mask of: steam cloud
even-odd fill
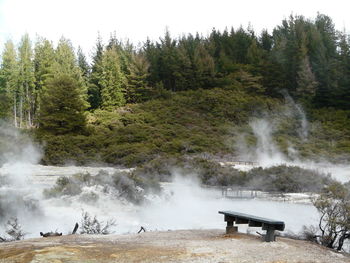
[[[350,179],[350,166],[345,164],[332,164],[331,162],[325,161],[310,160],[301,158],[296,150],[290,142],[287,153],[283,153],[275,142],[273,135],[277,130],[278,125],[287,118],[297,123],[295,128],[300,140],[305,143],[308,139],[309,133],[309,124],[307,120],[306,115],[301,106],[295,103],[293,99],[286,93],[284,95],[286,103],[285,110],[279,113],[273,113],[276,115],[270,115],[266,114],[264,118],[255,118],[250,121],[249,125],[253,134],[256,139],[256,144],[254,147],[250,146],[246,143],[246,134],[240,134],[235,147],[238,152],[241,159],[253,161],[264,168],[283,164],[302,167],[302,168],[315,170],[321,172],[319,173],[331,174],[333,178],[341,182],[348,182]],[[246,167],[241,167],[241,169],[250,169]]]
[[[144,203],[136,205],[119,198],[97,185],[84,186],[80,195],[45,199],[42,194],[43,190],[53,185],[59,174],[69,176],[78,172],[89,172],[93,175],[98,172],[98,168],[79,167],[45,167],[38,165],[42,151],[29,138],[2,122],[0,128],[0,234],[4,233],[4,223],[8,218],[16,216],[26,232],[29,232],[28,237],[38,237],[39,233],[58,230],[64,233],[69,233],[76,222],[80,222],[82,211],[86,211],[104,221],[112,218],[116,220],[117,225],[113,230],[117,233],[136,233],[142,225],[148,230],[164,230],[210,228],[224,228],[225,224],[221,215],[217,214],[217,210],[233,210],[277,219],[285,221],[289,231],[299,232],[305,222],[316,223],[318,218],[317,211],[312,206],[289,203],[281,203],[263,200],[231,200],[221,198],[221,191],[216,189],[206,189],[201,187],[195,176],[183,175],[177,171],[173,171],[173,182],[162,184],[163,191],[161,195],[148,194]],[[348,166],[337,166],[326,163],[319,163],[308,160],[300,160],[297,152],[291,143],[287,154],[281,152],[274,140],[273,135],[280,120],[273,115],[265,118],[253,119],[248,123],[256,140],[256,147],[248,146],[245,142],[245,135],[241,134],[237,147],[243,159],[259,162],[259,166],[268,167],[280,164],[295,165],[311,169],[319,169],[325,173],[331,172],[335,178],[341,181],[348,181],[350,177]],[[295,103],[290,97],[286,96],[286,110],[279,115],[295,118],[298,124],[296,131],[303,142],[309,138],[309,127],[306,116],[301,107]],[[103,168],[108,173],[113,173],[119,169]],[[99,196],[97,200],[88,200],[91,195]],[[294,214],[299,214],[297,219]]]

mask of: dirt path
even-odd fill
[[[350,262],[350,257],[308,242],[279,238],[277,242],[268,243],[262,242],[258,237],[241,234],[226,236],[222,230],[182,230],[184,231],[150,232],[139,234],[103,236],[80,235],[32,239],[23,241],[0,244],[0,263],[76,263],[147,262],[197,262],[204,263],[208,262],[223,263],[233,262],[238,263],[244,262],[265,263],[324,263],[337,263]]]

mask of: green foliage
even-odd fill
[[[0,113],[2,118],[12,119],[16,127],[17,125],[17,118],[18,96],[19,91],[18,88],[18,67],[16,50],[12,41],[6,41],[2,55],[2,59],[0,75],[0,88],[1,104],[1,108]]]
[[[69,159],[75,160],[79,163],[91,160],[123,165],[132,166],[150,161],[160,155],[179,155],[196,154],[205,152],[212,153],[231,153],[231,148],[224,143],[229,136],[232,125],[241,125],[247,122],[252,114],[258,111],[267,111],[274,105],[278,105],[277,101],[260,96],[251,96],[238,88],[230,87],[223,89],[202,90],[179,92],[166,99],[156,99],[137,105],[129,105],[114,112],[106,111],[96,111],[88,116],[89,123],[88,128],[89,136],[75,136],[71,135],[52,137],[48,134],[42,138],[46,145],[44,162],[49,163],[63,163]]]
[[[42,101],[45,101],[41,108],[40,117],[40,130],[48,132],[57,135],[71,133],[81,133],[84,129],[86,124],[84,111],[86,105],[81,95],[80,86],[78,81],[66,74],[60,74],[50,79],[47,83],[47,88],[42,97]]]
[[[247,173],[246,181],[245,185],[251,187],[252,189],[265,191],[272,192],[270,191],[285,192],[319,192],[323,189],[324,185],[329,185],[332,181],[329,177],[329,175],[319,173],[319,172],[294,166],[281,165],[263,169],[264,168],[259,167],[251,170]]]
[[[112,48],[113,49],[107,49],[103,54],[101,60],[101,74],[99,77],[99,84],[101,88],[101,96],[102,108],[107,109],[111,109],[114,107],[124,106],[125,102],[125,96],[124,98],[126,78],[121,70],[121,64],[119,55],[116,49]]]
[[[41,105],[43,103],[42,99],[42,95],[46,88],[48,79],[53,76],[52,70],[55,62],[55,52],[53,46],[51,42],[45,39],[41,39],[36,43],[34,51],[34,62],[33,60],[34,65],[35,85],[36,92],[35,97],[35,101],[36,105],[34,113],[35,113],[34,124],[38,126],[38,118],[37,116],[40,111]]]
[[[227,142],[237,139],[231,130],[246,129],[248,121],[252,116],[261,117],[262,112],[280,111],[282,94],[284,90],[307,107],[311,117],[315,112],[315,118],[311,124],[309,140],[300,142],[298,135],[297,119],[286,118],[274,135],[283,152],[287,152],[291,142],[304,158],[321,154],[327,156],[344,156],[350,151],[347,118],[341,120],[324,122],[319,114],[326,114],[330,106],[337,118],[349,109],[349,87],[350,52],[348,35],[335,31],[332,19],[319,13],[314,21],[300,16],[291,16],[276,27],[271,35],[265,30],[258,38],[250,27],[219,31],[214,29],[208,37],[190,34],[177,38],[172,37],[169,31],[158,41],[147,40],[142,48],[136,48],[127,41],[119,41],[114,32],[106,46],[98,38],[90,67],[88,60],[80,49],[75,53],[73,46],[68,39],[61,38],[55,50],[50,41],[42,39],[37,42],[33,52],[28,34],[22,38],[17,52],[13,43],[6,43],[2,58],[0,74],[0,116],[10,119],[16,127],[27,128],[40,127],[37,136],[46,146],[43,163],[63,163],[71,159],[79,164],[89,161],[99,161],[130,166],[143,163],[163,155],[192,155],[205,152],[219,154],[232,152]],[[85,125],[85,115],[88,115],[88,126]],[[251,133],[249,141],[254,145]]]
[[[350,152],[350,148],[348,143],[347,143],[350,139],[350,111],[346,110],[338,110],[331,108],[327,108],[323,109],[313,110],[311,116],[310,116],[313,123],[311,128],[310,139],[309,143],[305,147],[312,151],[318,152],[323,149],[323,155],[329,157],[329,159],[337,159],[337,157],[340,159],[347,160]]]
[[[133,54],[132,59],[130,66],[130,73],[127,77],[128,82],[126,95],[128,103],[137,103],[149,100],[154,96],[154,88],[150,87],[147,82],[147,78],[149,77],[148,69],[149,71],[149,64],[145,56],[141,54]]]
[[[34,74],[33,53],[30,40],[28,34],[25,34],[22,38],[19,48],[18,55],[18,64],[19,69],[18,74],[19,95],[20,105],[19,103],[20,110],[20,121],[19,126],[22,127],[25,122],[27,127],[33,127],[33,119],[35,108],[36,94],[34,82]],[[21,116],[24,115],[23,118]]]
[[[96,109],[100,107],[101,105],[101,86],[99,82],[102,72],[101,61],[102,63],[103,46],[101,38],[99,36],[96,43],[95,50],[94,54],[92,58],[91,73],[89,78],[88,91],[88,99],[91,109]]]

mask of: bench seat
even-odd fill
[[[238,224],[247,224],[252,227],[262,227],[263,230],[266,230],[266,235],[264,235],[264,239],[266,242],[275,241],[275,237],[274,232],[276,230],[283,231],[285,228],[285,224],[283,221],[279,221],[247,214],[237,212],[233,211],[219,211],[219,213],[224,215],[224,220],[227,222],[226,233],[231,233],[236,231],[238,227],[234,227],[233,223]]]

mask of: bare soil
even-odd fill
[[[339,253],[309,242],[277,237],[277,242],[266,243],[256,236],[243,234],[225,235],[223,230],[180,230],[182,231],[150,232],[138,234],[101,236],[85,235],[74,235],[55,237],[30,239],[16,242],[0,243],[0,263],[76,263],[147,262],[196,262],[205,263],[209,262],[222,263],[234,262],[239,263],[248,262],[261,263],[337,263],[350,262],[349,255]]]

